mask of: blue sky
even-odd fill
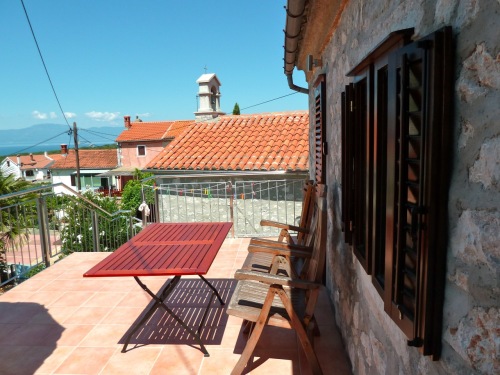
[[[79,127],[123,125],[123,115],[140,116],[144,121],[192,119],[197,108],[197,78],[205,72],[216,73],[221,82],[221,108],[230,114],[236,101],[241,109],[294,92],[289,89],[283,70],[283,52],[286,0],[218,1],[194,0],[182,1],[152,0],[23,0],[58,97],[70,124],[75,120]],[[20,0],[0,0],[0,48],[2,52],[0,60],[0,129],[20,128],[42,123],[65,123],[39,56]],[[243,110],[242,114],[307,109],[307,95],[296,94],[269,103]],[[294,72],[294,83],[306,87],[303,72]]]

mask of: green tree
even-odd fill
[[[122,197],[122,209],[129,210],[134,214],[143,201],[142,194],[144,190],[145,199],[148,204],[154,203],[154,189],[153,191],[154,182],[153,180],[149,180],[143,183],[141,180],[154,175],[151,173],[146,173],[139,171],[141,170],[135,169],[134,176],[133,180],[128,181],[123,190]]]
[[[88,203],[83,199],[78,197],[74,197],[64,206],[65,218],[65,225],[61,232],[61,239],[64,253],[92,251],[94,248],[94,233],[93,222],[91,213],[97,209],[93,207],[89,207]],[[123,216],[109,217],[103,213],[98,212],[98,228],[97,232],[100,251],[113,251],[122,244],[127,241],[129,229],[129,217]],[[109,197],[97,194],[91,191],[86,191],[81,195],[85,198],[112,215],[121,208],[114,197]]]
[[[238,103],[235,103],[232,114],[235,115],[240,115],[240,109]]]
[[[27,219],[27,213],[34,210],[25,211],[25,215],[16,215],[15,205],[24,201],[32,200],[35,194],[26,194],[20,197],[15,197],[0,199],[0,271],[6,270],[7,265],[5,253],[7,247],[16,243],[21,244],[27,239],[29,233],[25,223]],[[0,170],[0,196],[28,189],[32,184],[22,179],[17,179],[13,174],[5,176]]]

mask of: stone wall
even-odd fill
[[[398,1],[380,0],[364,1],[352,0],[347,3],[338,26],[324,52],[322,70],[315,71],[310,83],[314,82],[317,74],[327,73],[327,140],[330,145],[341,145],[340,97],[345,85],[349,83],[346,73],[357,64],[392,31],[411,27],[415,28],[415,38],[420,38],[446,25],[453,26],[455,49],[455,66],[450,67],[455,73],[454,114],[452,134],[453,161],[449,194],[449,233],[442,340],[442,355],[438,362],[422,355],[416,349],[408,346],[402,333],[384,312],[383,302],[363,269],[344,242],[340,219],[341,157],[340,147],[330,147],[327,161],[328,207],[328,285],[335,308],[337,321],[342,332],[355,374],[485,374],[500,373],[500,140],[500,0],[412,0]],[[311,97],[311,112],[314,101]]]

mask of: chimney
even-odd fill
[[[31,161],[35,161],[32,153],[29,154]]]
[[[130,116],[126,115],[128,116],[124,116],[124,125],[126,129],[130,129],[131,125],[130,118]]]
[[[20,155],[17,155],[17,165],[20,166],[21,166],[21,162]]]
[[[68,154],[68,149],[66,144],[61,144],[61,154],[65,155]]]

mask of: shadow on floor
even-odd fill
[[[164,302],[187,326],[196,331],[202,323],[204,312],[208,311],[199,333],[202,342],[206,345],[216,345],[221,343],[228,316],[225,311],[225,306],[221,305],[215,296],[211,302],[212,291],[201,279],[193,278],[186,278],[180,280],[173,291]],[[147,321],[131,337],[127,351],[137,347],[153,344],[184,344],[198,347],[197,340],[188,332],[163,308],[159,307]],[[216,288],[224,302],[228,304],[237,282],[232,279],[209,279],[208,281]],[[124,344],[127,337],[133,329],[144,317],[154,304],[152,300],[140,316],[136,319],[129,329],[120,340],[119,344]]]
[[[18,302],[14,303],[4,302],[0,302],[0,373],[3,375],[11,375],[32,374],[36,372],[44,362],[53,352],[57,346],[57,342],[65,329],[54,320],[43,305],[32,303]]]

